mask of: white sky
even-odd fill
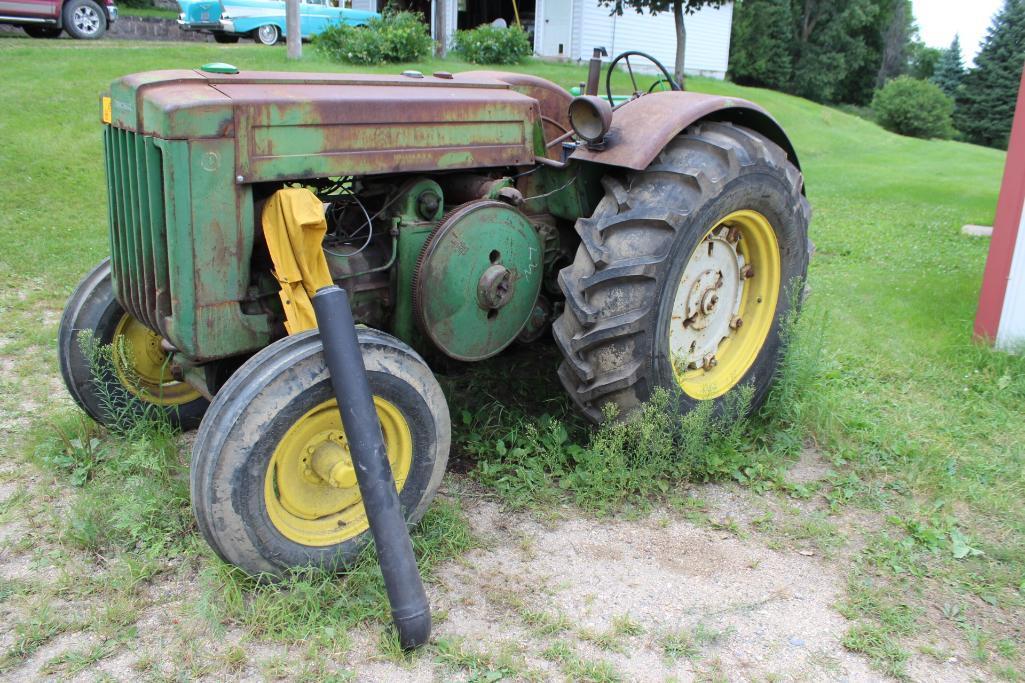
[[[921,39],[928,45],[935,47],[948,47],[955,34],[959,34],[963,54],[966,64],[971,64],[986,34],[993,16],[1003,6],[1003,0],[912,0],[914,16],[919,27]]]

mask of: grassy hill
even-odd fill
[[[961,224],[992,222],[1003,165],[1004,153],[963,143],[902,138],[856,116],[779,93],[697,78],[688,81],[691,89],[752,99],[773,113],[789,133],[800,158],[813,211],[811,235],[817,247],[809,277],[810,293],[801,332],[815,360],[814,374],[803,386],[790,413],[804,439],[822,451],[836,474],[813,490],[791,494],[824,496],[833,512],[850,504],[880,513],[885,521],[874,533],[859,537],[848,614],[853,623],[848,648],[868,653],[885,669],[900,676],[904,660],[934,620],[946,620],[971,651],[995,673],[1012,679],[1021,670],[1025,569],[1025,360],[975,346],[970,335],[989,241],[960,235]],[[246,69],[339,70],[313,53],[299,66],[285,61],[284,50],[247,45],[233,46],[103,42],[33,41],[2,37],[0,43],[4,87],[0,103],[0,270],[8,276],[0,300],[4,357],[35,346],[53,347],[53,314],[81,276],[107,253],[106,216],[97,95],[116,77],[132,71],[190,67],[222,60]],[[517,67],[571,87],[587,77],[580,66],[532,62]],[[447,61],[376,69],[391,74],[406,68],[458,70],[472,66]],[[873,586],[873,601],[856,601],[856,586]],[[6,381],[4,400],[15,401],[19,388]]]

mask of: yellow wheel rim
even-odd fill
[[[167,362],[168,356],[161,346],[161,337],[126,313],[117,324],[112,341],[113,363],[116,375],[126,389],[140,399],[148,403],[164,406],[180,406],[200,398],[201,394],[187,383],[178,381],[171,376]]]
[[[272,454],[265,477],[265,504],[270,519],[279,532],[291,541],[307,546],[328,546],[354,538],[368,529],[368,524],[335,398],[318,405],[299,418],[284,435]],[[412,437],[408,423],[396,406],[375,395],[374,401],[381,424],[386,449],[398,490],[402,491],[412,463]]]
[[[764,344],[774,319],[782,280],[779,246],[772,226],[766,217],[756,211],[744,210],[730,213],[706,233],[690,256],[677,288],[669,328],[669,346],[675,379],[685,393],[699,401],[720,397],[738,384],[753,364]]]

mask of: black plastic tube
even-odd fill
[[[400,643],[404,649],[411,649],[427,643],[431,630],[430,608],[417,565],[384,444],[381,428],[371,392],[346,292],[334,284],[318,290],[312,299],[322,342],[324,356],[338,404],[357,479],[377,553]]]

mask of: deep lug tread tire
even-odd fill
[[[791,307],[799,304],[789,300],[792,280],[804,280],[808,267],[810,206],[803,194],[803,177],[780,147],[754,131],[730,123],[704,122],[690,128],[669,143],[646,170],[603,179],[605,194],[591,217],[578,219],[575,226],[581,240],[574,262],[559,273],[558,281],[567,301],[563,314],[553,325],[553,335],[564,357],[558,376],[576,404],[591,421],[601,422],[603,406],[612,402],[626,416],[648,399],[656,386],[676,388],[668,356],[668,329],[665,325],[682,269],[704,234],[730,212],[749,208],[769,214],[780,245],[783,281],[775,318],[763,347],[740,383],[753,382],[752,411],[765,400],[781,355],[779,324]],[[698,402],[681,392],[680,411],[691,410]]]
[[[190,481],[193,509],[200,532],[219,557],[255,576],[276,578],[292,567],[313,566],[334,572],[342,570],[355,559],[371,537],[369,531],[335,545],[318,547],[301,545],[283,536],[270,521],[264,500],[263,482],[273,449],[292,422],[288,419],[298,406],[334,398],[318,332],[314,330],[283,338],[260,351],[236,371],[216,396],[198,432],[193,449]],[[394,402],[397,391],[405,397],[403,413],[414,435],[413,463],[400,495],[400,504],[410,528],[421,520],[441,483],[446,468],[451,439],[450,417],[444,394],[424,360],[403,342],[382,332],[360,327],[357,331],[372,392]]]
[[[102,369],[99,380],[82,350],[80,336],[84,332],[91,332],[100,345],[110,344],[117,326],[125,312],[114,296],[109,258],[104,260],[84,277],[66,303],[58,329],[58,357],[61,376],[68,391],[77,405],[99,424],[110,425],[99,381],[108,383],[112,387],[106,390],[108,396],[111,391],[127,392],[111,368]],[[199,425],[208,405],[206,398],[199,398],[183,405],[166,408],[165,413],[171,423],[183,429],[193,429]],[[143,404],[135,398],[136,401],[141,412]]]

